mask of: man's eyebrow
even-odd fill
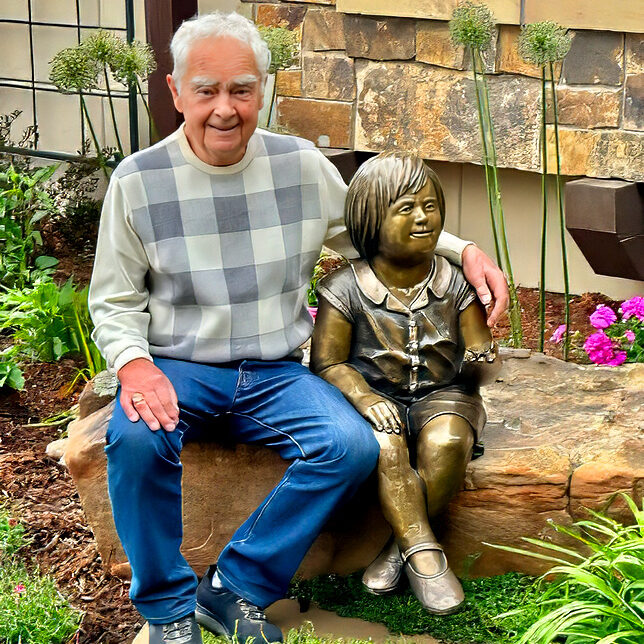
[[[259,82],[258,77],[252,74],[247,74],[234,77],[224,84],[225,88],[253,85]],[[193,88],[204,87],[217,87],[222,84],[216,79],[211,77],[207,77],[195,77],[191,79],[190,83]]]

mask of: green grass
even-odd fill
[[[285,641],[286,644],[367,644],[372,640],[366,640],[343,638],[330,638],[316,635],[312,625],[309,621],[298,629],[292,629],[286,634]],[[202,630],[204,644],[229,644],[225,638],[212,635],[212,634]],[[261,641],[253,644],[266,644]]]
[[[537,596],[534,584],[534,578],[516,573],[510,573],[495,577],[467,580],[463,582],[466,595],[465,607],[459,612],[448,616],[432,615],[426,612],[409,590],[397,595],[380,597],[368,594],[362,589],[361,575],[358,573],[345,578],[333,576],[321,577],[308,581],[299,581],[292,586],[293,594],[310,599],[323,609],[333,611],[344,617],[352,617],[384,624],[391,633],[406,635],[428,634],[445,642],[467,644],[509,643],[526,630],[537,617],[537,607],[520,615],[512,615],[502,620],[495,619],[497,615],[519,607],[533,605]]]
[[[60,594],[52,578],[35,570],[28,569],[24,561],[20,558],[29,542],[24,533],[24,527],[12,517],[7,509],[0,507],[0,644],[66,644],[78,629],[82,614],[70,607],[66,599]]]

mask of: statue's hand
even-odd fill
[[[493,340],[479,346],[475,346],[466,348],[463,359],[464,363],[471,363],[475,362],[484,363],[492,363],[496,360],[498,352],[497,351],[497,345]]]
[[[354,404],[358,410],[373,426],[376,431],[388,433],[400,434],[404,425],[397,408],[392,402],[385,398],[376,394],[369,394],[362,397],[358,402]]]

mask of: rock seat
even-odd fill
[[[536,574],[548,567],[544,562],[488,548],[484,543],[522,545],[521,536],[561,539],[548,522],[567,524],[584,517],[584,507],[602,510],[618,491],[628,492],[640,505],[644,486],[644,364],[613,368],[580,366],[522,350],[506,352],[503,369],[497,381],[482,391],[490,414],[484,435],[485,455],[468,466],[464,490],[455,497],[445,518],[436,521],[436,529],[458,574],[489,575],[515,570]],[[279,480],[288,464],[266,448],[224,445],[213,441],[187,444],[184,450],[184,555],[199,575],[205,570],[243,520]],[[70,425],[64,458],[79,491],[85,513],[106,568],[115,575],[128,576],[130,570],[113,525],[106,486],[105,431],[114,403],[96,409],[89,389],[81,408],[92,412]],[[299,571],[305,577],[332,572],[344,574],[364,567],[375,557],[389,533],[378,507],[374,479],[330,523],[311,548]],[[610,515],[626,521],[630,517],[625,505],[618,497],[610,506]],[[110,398],[102,390],[102,404]]]

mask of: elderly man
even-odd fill
[[[336,389],[312,374],[298,362],[298,348],[309,336],[313,325],[304,305],[308,282],[323,242],[348,251],[340,222],[346,188],[336,170],[309,141],[256,129],[270,54],[252,23],[238,15],[216,13],[182,23],[171,44],[175,70],[167,79],[177,109],[185,116],[185,125],[161,142],[124,160],[113,174],[105,200],[90,293],[90,308],[96,326],[94,339],[120,380],[120,395],[107,432],[108,482],[116,527],[132,568],[131,599],[150,625],[150,643],[194,644],[201,642],[197,621],[209,630],[245,641],[248,636],[281,642],[281,631],[267,621],[261,609],[283,596],[294,572],[331,512],[359,486],[377,464],[378,448],[371,429]],[[216,436],[221,415],[236,441],[268,446],[292,462],[281,481],[236,533],[197,586],[197,579],[180,552],[182,535],[180,451],[192,430],[204,428]],[[503,277],[481,250],[445,235],[438,251],[465,262],[465,271],[489,300],[488,281],[497,301],[491,321],[505,308],[507,294]]]

